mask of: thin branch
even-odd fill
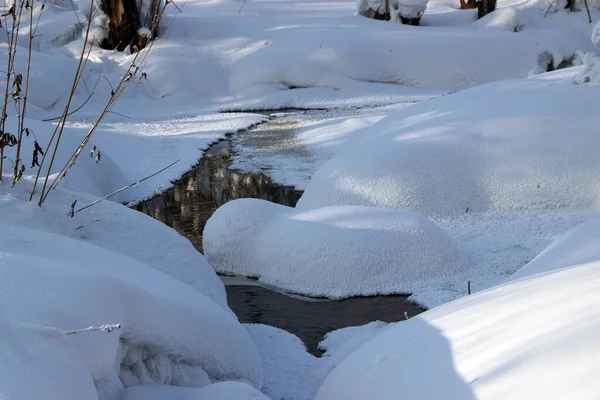
[[[102,331],[108,333],[110,333],[121,328],[121,326],[118,322],[117,324],[110,324],[102,325],[98,327],[91,326],[85,329],[69,331],[65,332],[66,335],[70,335],[88,332],[97,331]]]
[[[545,14],[544,13],[544,18],[546,18],[546,17],[554,4],[555,0],[552,0]]]
[[[587,0],[584,0],[584,2],[587,12],[589,23],[592,24],[592,18],[590,12],[590,11]]]
[[[109,194],[86,205],[78,209],[71,213],[71,216],[90,207],[103,201],[115,195],[128,189],[136,186],[140,183],[145,181],[157,175],[176,164],[181,160],[178,159],[167,166],[156,172],[131,184],[121,188]]]
[[[247,1],[248,0],[244,0],[239,10],[238,9],[238,14],[240,14],[243,8]]]
[[[85,50],[87,46],[90,28],[91,27],[93,4],[93,0],[90,4],[90,12],[88,20],[88,25],[85,36],[81,55],[80,55],[77,69],[75,73],[74,79],[68,99],[63,112],[63,117],[57,125],[51,137],[38,169],[30,196],[30,202],[33,197],[42,168],[47,154],[58,131],[57,142],[54,149],[48,170],[48,172],[44,180],[44,183],[38,204],[40,207],[43,202],[43,198],[50,172],[56,153],[64,127],[71,102],[80,79],[86,64],[90,54],[92,46],[91,44],[84,63]]]
[[[100,222],[105,219],[107,218],[105,217],[101,217],[97,219],[90,222],[90,223],[83,225],[80,226],[75,229],[75,231],[77,231],[85,227],[87,227],[93,224]],[[114,213],[114,214],[110,216],[114,216],[118,215],[118,213]]]
[[[137,205],[150,199],[159,194],[162,189],[165,185],[161,185],[149,194],[137,200],[134,200],[126,204],[125,206],[129,208],[132,207],[137,206]]]
[[[72,115],[82,109],[89,101],[93,96],[95,92],[95,90],[99,82],[99,80],[101,75],[100,74],[96,82],[88,96],[84,102],[79,106],[75,109],[71,111],[66,115],[67,117]],[[64,116],[60,116],[51,118],[44,119],[41,121],[45,122],[49,122],[61,119]]]

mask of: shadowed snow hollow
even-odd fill
[[[411,283],[434,278],[446,277],[464,271],[469,263],[448,235],[427,218],[415,213],[360,207],[329,207],[313,210],[299,210],[256,199],[238,199],[225,204],[209,219],[204,231],[203,244],[207,260],[217,271],[259,277],[262,282],[297,292],[316,296],[341,297],[390,293],[407,293],[411,291]]]
[[[432,216],[449,216],[473,212],[527,210],[544,210],[562,208],[594,208],[600,196],[600,139],[596,128],[600,122],[600,115],[595,111],[594,100],[598,94],[596,89],[571,84],[575,72],[560,71],[530,79],[489,84],[401,109],[372,127],[357,141],[335,156],[315,173],[298,204],[299,208],[316,208],[333,205],[361,205],[409,210]]]
[[[527,278],[478,293],[436,308],[403,322],[391,325],[350,355],[335,368],[319,389],[316,400],[342,399],[347,400],[395,400],[401,397],[409,399],[485,400],[526,399],[595,399],[600,391],[600,381],[596,378],[600,365],[600,315],[600,263],[596,262],[546,275]]]

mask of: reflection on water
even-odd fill
[[[425,311],[414,304],[407,301],[405,296],[383,296],[351,298],[339,301],[307,301],[287,296],[259,286],[237,285],[226,285],[228,304],[242,323],[260,323],[278,327],[294,334],[302,339],[311,353],[315,355],[321,354],[317,347],[324,335],[330,331],[350,326],[362,325],[375,320],[394,322],[405,319],[405,312],[411,317]]]
[[[206,152],[196,168],[174,184],[172,189],[159,196],[137,205],[136,209],[147,214],[171,227],[191,241],[198,250],[202,252],[202,232],[207,221],[216,209],[228,201],[239,198],[258,198],[289,206],[295,206],[302,193],[292,188],[274,184],[265,176],[261,174],[247,174],[229,170],[232,154],[229,141],[221,141],[212,147]]]

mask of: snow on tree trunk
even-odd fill
[[[420,19],[427,6],[428,0],[357,0],[357,15],[380,20],[389,20],[409,25],[419,25]]]
[[[147,42],[159,36],[160,17],[163,4],[163,0],[93,0],[94,4],[94,12],[96,16],[92,21],[93,25],[89,40],[103,48],[122,51],[129,47],[133,53],[145,48]],[[80,0],[80,9],[87,14],[89,10],[89,3],[85,4],[87,0]]]
[[[134,0],[101,0],[100,7],[103,12],[109,17],[108,32],[108,36],[102,41],[102,47],[122,51],[124,50],[137,39],[138,30],[141,26],[139,9]]]

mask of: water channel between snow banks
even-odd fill
[[[232,141],[240,139],[237,145],[246,146],[250,152],[266,147],[281,149],[285,157],[292,157],[308,163],[310,152],[299,145],[290,146],[299,130],[303,126],[302,113],[295,112],[296,120],[285,113],[278,114],[267,123],[237,134],[210,147],[204,154],[198,165],[174,184],[173,188],[163,194],[139,204],[135,208],[168,225],[187,238],[198,250],[202,252],[202,232],[207,221],[216,209],[228,201],[239,198],[258,198],[293,207],[303,193],[293,187],[278,184],[262,173],[246,173],[229,168],[236,154]],[[415,315],[425,310],[407,300],[407,296],[387,296],[359,297],[336,301],[324,299],[311,299],[286,293],[260,285],[256,281],[240,278],[223,277],[229,305],[242,323],[260,323],[274,326],[293,333],[302,339],[311,353],[319,354],[317,346],[327,332],[349,326],[362,325],[375,320],[395,322]],[[327,113],[323,112],[319,119],[332,118]],[[315,113],[311,111],[311,119],[315,121]]]

